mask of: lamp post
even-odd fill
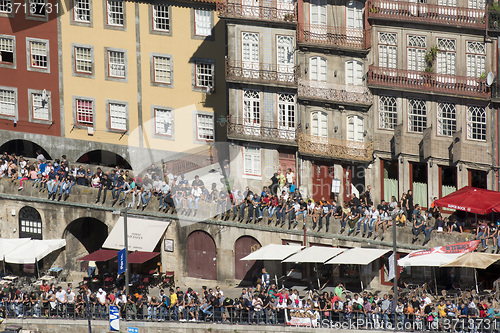
[[[395,325],[394,326],[394,330],[397,331],[398,319],[398,317],[395,310],[398,304],[398,278],[397,257],[397,237],[396,226],[396,222],[397,221],[393,220],[392,230],[393,244],[393,257],[394,265],[393,263],[394,269],[393,288],[394,298],[394,316],[395,320],[394,321]]]
[[[125,265],[126,263],[125,271],[125,275],[126,295],[127,299],[128,299],[129,293],[129,271],[128,250],[128,240],[127,219],[127,214],[130,207],[128,207],[124,209],[123,208],[122,212],[124,220],[124,236],[125,256]]]

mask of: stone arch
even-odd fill
[[[18,139],[14,139],[3,143],[0,147],[0,152],[16,153],[17,156],[22,155],[25,157],[34,158],[38,157],[36,153],[38,151],[44,155],[47,160],[51,160],[52,158],[46,150],[39,145],[33,142],[28,140]]]
[[[235,279],[250,281],[252,280],[252,275],[255,270],[261,270],[263,265],[262,261],[241,261],[240,259],[257,250],[261,247],[261,243],[256,239],[251,236],[245,235],[240,237],[235,241],[234,246],[235,268]]]
[[[104,166],[111,167],[119,166],[121,168],[128,169],[132,169],[131,165],[125,158],[120,155],[110,151],[106,150],[94,150],[83,154],[77,159],[77,163],[82,163],[98,165]]]
[[[190,233],[187,239],[187,256],[188,276],[198,278],[212,280],[217,280],[217,260],[216,262],[217,251],[215,242],[211,235],[204,231],[200,230],[197,230]]]

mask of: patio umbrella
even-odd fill
[[[500,260],[500,255],[494,254],[490,254],[478,252],[469,252],[462,255],[456,259],[452,261],[441,266],[442,267],[454,267],[473,268],[476,288],[476,292],[478,292],[477,277],[477,269],[485,269],[494,263]]]

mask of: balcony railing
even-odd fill
[[[370,48],[371,44],[370,30],[332,26],[308,24],[299,24],[298,29],[298,43],[317,44],[324,46],[329,46],[341,48],[345,48],[365,50]]]
[[[285,22],[296,23],[297,19],[296,10],[294,4],[280,3],[274,4],[274,6],[254,6],[235,3],[217,2],[217,10],[219,17],[232,18],[243,18],[257,20],[261,20],[279,22]]]
[[[447,25],[476,28],[484,29],[486,21],[486,11],[479,9],[472,9],[460,7],[445,6],[423,3],[382,0],[368,0],[368,14],[369,18],[375,18],[419,22],[426,24],[432,23],[442,25]]]
[[[500,11],[496,10],[490,9],[488,13],[489,17],[488,18],[488,30],[496,32],[500,32]]]
[[[295,123],[291,122],[286,122],[282,123],[273,121],[268,121],[245,119],[238,118],[230,115],[228,116],[227,131],[228,138],[237,139],[241,139],[253,141],[278,143],[292,145],[296,146],[296,130]]]
[[[298,67],[291,65],[277,65],[258,63],[239,61],[233,61],[230,59],[226,59],[226,79],[231,81],[246,82],[270,83],[274,84],[290,86],[296,86],[298,74]]]
[[[432,92],[464,96],[488,98],[490,95],[490,89],[486,84],[486,80],[472,77],[463,77],[451,75],[394,69],[370,66],[367,76],[369,86],[382,86],[394,88],[414,90],[428,92]]]
[[[373,102],[373,96],[369,90],[369,89],[363,86],[344,85],[314,81],[307,81],[299,79],[298,86],[298,97],[304,99],[315,99],[325,101],[330,101],[338,103],[347,104],[363,105],[370,106]]]
[[[373,157],[373,149],[372,142],[359,142],[333,138],[319,137],[298,132],[298,149],[301,154],[312,156],[336,159],[366,162],[372,161]]]

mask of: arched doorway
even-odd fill
[[[78,163],[82,163],[112,167],[118,166],[125,169],[132,169],[131,165],[130,165],[126,159],[119,155],[110,151],[104,150],[95,150],[86,153],[79,157],[77,161]]]
[[[216,246],[212,237],[207,233],[203,231],[193,231],[188,237],[187,245],[188,249],[188,276],[197,278],[213,280],[217,280]]]
[[[42,219],[38,211],[34,207],[24,206],[19,212],[19,238],[43,239],[42,234]]]
[[[33,142],[26,140],[17,139],[15,140],[11,140],[5,143],[0,146],[0,152],[14,153],[19,156],[20,154],[24,157],[33,158],[37,158],[37,151],[44,155],[47,160],[52,160],[51,156],[47,152],[47,151],[37,144]]]
[[[241,280],[252,281],[252,273],[256,270],[262,269],[262,262],[252,261],[243,261],[240,259],[261,248],[261,244],[254,238],[250,236],[242,236],[236,240],[234,254],[235,252],[235,278]]]

